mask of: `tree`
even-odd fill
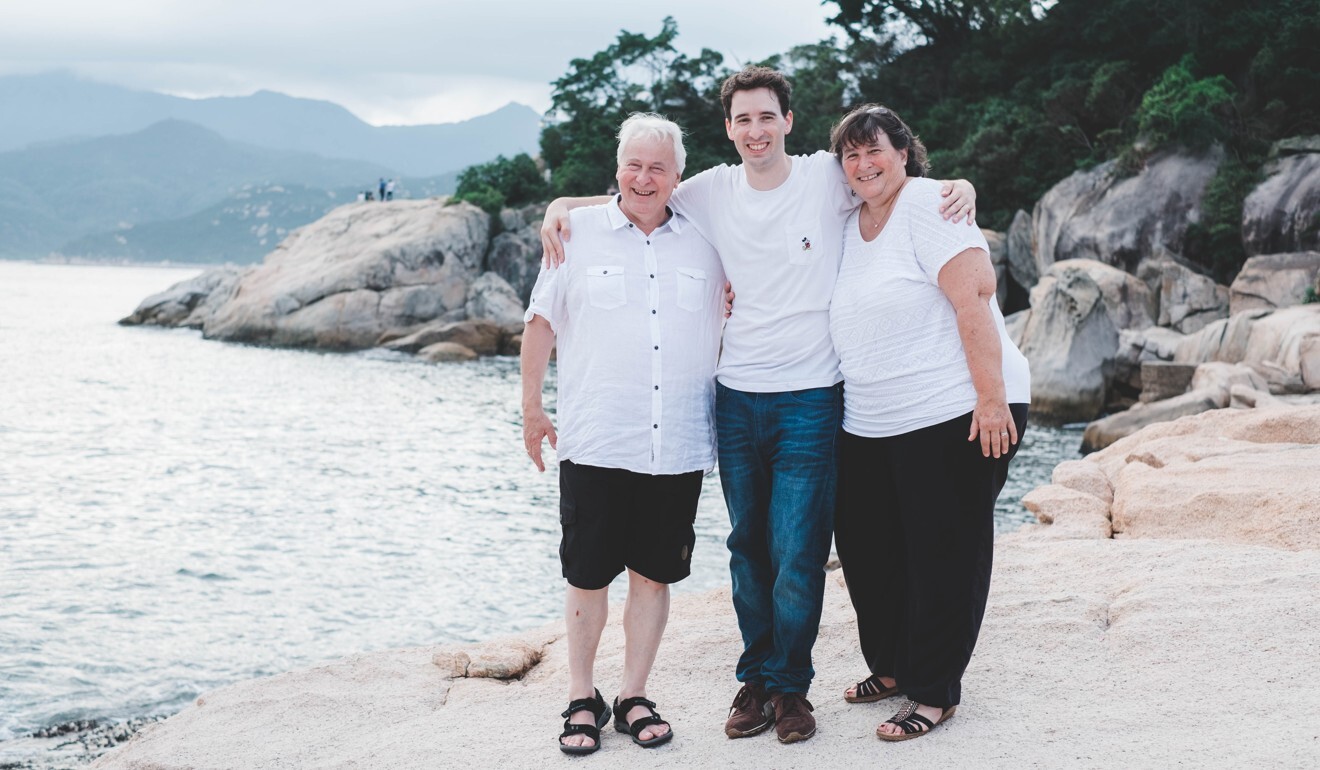
[[[549,190],[534,160],[523,152],[510,160],[500,155],[493,161],[468,167],[459,175],[457,188],[451,202],[466,201],[471,202],[494,216],[498,216],[500,209],[506,206],[518,206],[543,200],[548,194]]]
[[[722,112],[718,102],[718,87],[726,73],[721,54],[706,49],[694,58],[677,52],[672,43],[679,33],[673,17],[667,17],[656,37],[621,30],[616,42],[588,59],[573,59],[568,73],[554,82],[551,113],[558,119],[543,130],[541,141],[542,157],[552,172],[552,187],[557,194],[601,194],[612,182],[616,167],[616,136],[619,125],[632,112],[657,112],[675,121],[687,131],[688,170],[700,170],[727,157],[730,151],[721,129]]]

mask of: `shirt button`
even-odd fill
[[[656,346],[654,346],[654,350],[658,350],[659,349],[658,345]]]
[[[652,312],[652,314],[656,314],[658,312],[654,309],[650,312]]]
[[[658,424],[653,424],[653,429],[658,429]]]
[[[655,278],[655,276],[654,274],[650,274],[650,278],[653,279]]]
[[[646,242],[647,245],[650,245],[652,241],[648,240]]]
[[[634,224],[633,223],[629,223],[628,226],[629,228],[633,228],[634,226]]]
[[[657,390],[658,392],[659,387],[657,384],[655,387],[654,385],[654,390]]]

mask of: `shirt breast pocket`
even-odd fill
[[[677,271],[677,304],[679,308],[688,311],[701,311],[706,301],[706,294],[707,278],[705,271],[697,268],[679,267]]]
[[[588,292],[588,299],[592,307],[606,310],[620,307],[626,304],[626,289],[624,268],[620,266],[591,266],[586,269],[586,280]]]
[[[800,265],[811,265],[816,263],[818,256],[823,249],[819,217],[800,220],[786,227],[784,235],[789,264]]]

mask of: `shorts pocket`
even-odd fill
[[[705,271],[696,268],[678,267],[677,272],[677,303],[680,308],[687,311],[698,311],[702,309],[706,299],[706,283],[707,279]]]
[[[593,307],[601,309],[612,309],[620,307],[626,304],[626,290],[624,270],[622,266],[591,266],[586,269],[586,279],[588,291],[588,300]]]
[[[816,263],[817,257],[823,249],[819,218],[809,218],[797,222],[786,227],[784,236],[789,263],[797,265],[811,265]]]

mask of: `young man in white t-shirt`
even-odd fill
[[[829,334],[829,306],[839,265],[844,221],[857,206],[835,157],[823,151],[807,156],[788,156],[784,142],[793,125],[789,82],[776,70],[752,66],[726,80],[721,89],[727,132],[744,163],[709,169],[681,183],[670,202],[714,245],[737,295],[737,308],[726,324],[720,361],[716,371],[718,456],[721,480],[732,527],[728,541],[734,605],[745,647],[735,671],[743,686],[734,699],[724,731],[731,739],[756,735],[775,725],[781,743],[810,739],[817,727],[806,695],[814,674],[811,658],[822,608],[825,572],[833,530],[837,435],[842,413],[839,365]],[[559,199],[547,210],[542,230],[543,246],[551,262],[562,258],[561,234],[568,239],[567,211],[574,206],[603,202],[601,198]],[[972,221],[974,196],[969,184],[959,183],[943,205],[945,216]]]

